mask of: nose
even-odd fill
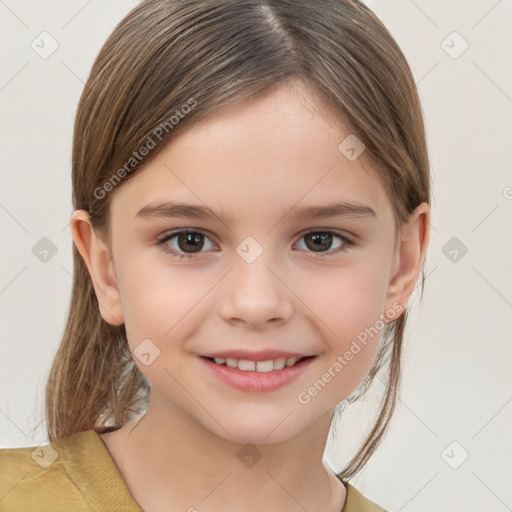
[[[257,328],[263,327],[268,323],[284,323],[290,319],[293,314],[293,304],[292,299],[293,295],[286,283],[286,279],[281,276],[276,264],[268,257],[265,251],[254,261],[248,262],[237,255],[233,258],[233,267],[226,277],[221,291],[218,311],[224,321],[234,324],[239,324]]]

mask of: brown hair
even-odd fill
[[[252,96],[267,92],[278,84],[297,79],[315,91],[364,144],[393,204],[396,226],[400,227],[421,202],[430,203],[430,173],[422,113],[413,77],[403,54],[386,28],[366,6],[354,0],[144,0],[119,23],[102,48],[93,65],[78,106],[75,123],[72,159],[73,207],[89,211],[94,229],[108,242],[110,238],[109,207],[115,184],[132,176],[144,164],[149,163],[175,134],[194,125],[206,117]],[[109,426],[119,428],[147,406],[149,384],[131,358],[124,324],[116,327],[103,321],[88,269],[74,244],[74,277],[71,302],[64,334],[51,368],[46,388],[46,425],[50,442],[84,431]],[[400,377],[400,355],[408,310],[384,328],[382,342],[370,372],[358,390],[358,397],[366,390],[380,369],[387,367],[386,387],[376,422],[363,445],[339,475],[346,480],[362,468],[382,438],[394,410]],[[134,161],[134,151],[144,147],[160,126],[158,143],[142,161]],[[422,268],[422,295],[425,276]]]

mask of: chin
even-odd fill
[[[229,442],[242,445],[248,444],[261,445],[268,445],[285,442],[293,438],[309,427],[308,419],[310,422],[312,418],[299,418],[297,414],[306,412],[300,409],[293,411],[282,409],[277,413],[270,413],[266,416],[261,412],[250,414],[241,414],[238,418],[233,415],[222,420],[219,417],[219,423],[225,427],[226,431],[216,423],[213,426],[213,433],[218,436]]]

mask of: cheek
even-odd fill
[[[195,330],[200,328],[202,319],[205,313],[204,309],[209,298],[208,293],[218,280],[218,276],[213,276],[206,271],[200,275],[153,262],[137,262],[133,258],[124,265],[124,274],[122,293],[122,303],[129,343],[133,352],[144,339],[152,340],[164,356],[183,349],[181,341],[192,337]]]
[[[131,346],[135,345],[145,338],[163,338],[165,333],[170,329],[185,312],[186,294],[187,289],[181,281],[170,278],[171,272],[167,276],[153,264],[149,262],[138,261],[135,257],[120,263],[122,279],[120,283],[121,298],[126,327]]]
[[[324,381],[328,380],[336,383],[331,388],[337,399],[343,399],[356,389],[367,374],[375,358],[382,335],[384,324],[382,320],[382,305],[384,301],[385,290],[383,274],[378,264],[348,267],[315,280],[315,286],[303,287],[307,292],[304,302],[316,314],[315,327],[321,333],[327,355],[320,378]]]
[[[318,318],[319,325],[323,325],[322,331],[329,332],[332,337],[346,340],[355,336],[366,327],[373,325],[379,317],[385,297],[384,272],[380,269],[385,268],[385,262],[381,266],[376,262],[361,262],[342,268],[320,269],[314,273],[305,271],[301,279],[301,285],[299,290],[295,285],[295,291],[305,306],[315,313]]]

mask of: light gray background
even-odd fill
[[[418,85],[426,119],[434,185],[431,243],[427,259],[428,278],[421,307],[416,293],[407,333],[402,390],[391,428],[380,449],[353,483],[368,496],[391,511],[512,511],[512,443],[510,433],[512,403],[512,281],[511,260],[512,181],[510,149],[512,138],[512,66],[509,54],[512,47],[512,0],[395,0],[370,0],[366,1],[393,34],[408,59]],[[0,217],[2,240],[0,247],[0,447],[31,446],[47,441],[42,427],[33,430],[42,418],[44,383],[64,328],[72,281],[71,236],[68,223],[71,212],[70,160],[73,120],[79,97],[95,56],[114,27],[137,2],[124,0],[70,0],[64,1],[0,0],[0,109],[1,178]],[[361,405],[351,407],[342,423],[342,451],[330,436],[325,460],[337,471],[348,456],[345,447],[354,448],[368,425],[367,410],[377,403],[372,394]],[[51,240],[57,252],[44,263],[32,251],[44,236]],[[56,51],[45,59],[30,47],[33,41],[48,50],[51,39],[40,42],[44,30],[59,43]]]

